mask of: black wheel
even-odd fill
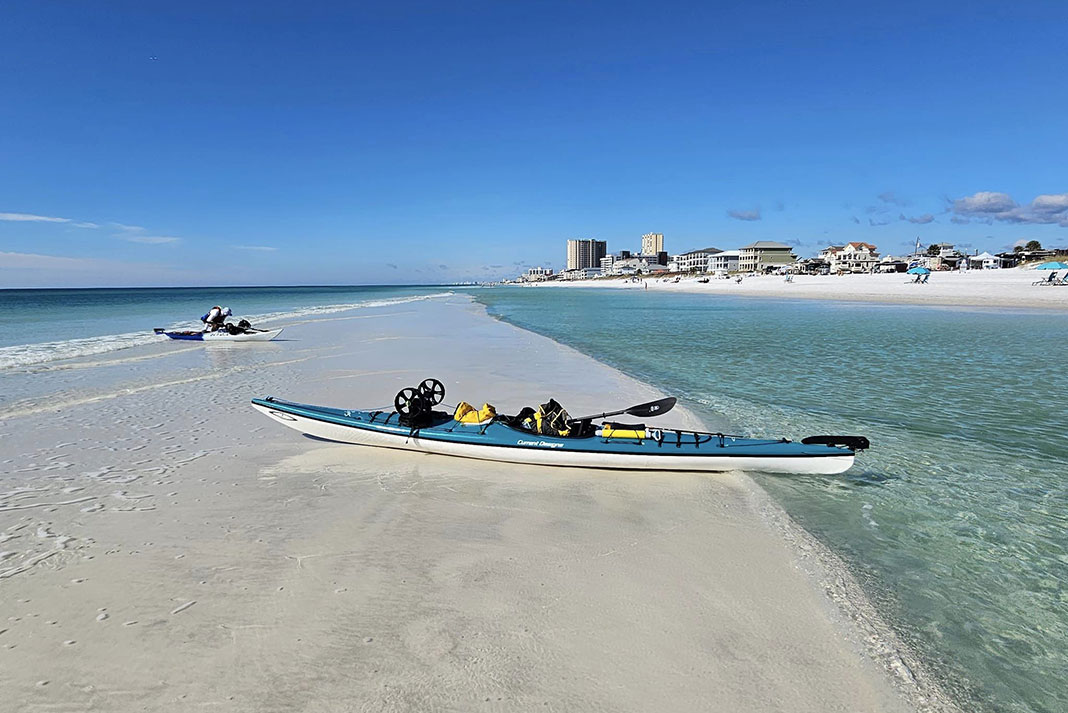
[[[407,418],[422,413],[425,407],[425,400],[415,388],[403,388],[397,395],[394,404],[397,411],[400,415]]]
[[[441,382],[435,379],[426,379],[418,387],[419,393],[431,406],[439,404],[444,400],[445,392],[445,387]]]

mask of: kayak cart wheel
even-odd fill
[[[441,381],[434,379],[426,379],[419,385],[418,389],[419,393],[431,406],[440,404],[444,400],[445,394],[445,388]]]
[[[401,417],[408,418],[420,415],[428,408],[427,403],[423,396],[416,389],[408,387],[403,389],[396,395],[394,403],[396,410]]]

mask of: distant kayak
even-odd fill
[[[167,331],[162,328],[156,328],[154,333],[176,340],[200,341],[210,343],[246,342],[253,341],[269,341],[277,337],[283,330],[282,328],[271,330],[254,331],[237,334],[231,334],[223,330],[213,332],[191,331]]]
[[[289,402],[271,397],[251,400],[254,407],[274,420],[307,435],[332,441],[512,463],[611,469],[709,472],[743,470],[797,474],[839,474],[852,467],[856,453],[870,446],[866,438],[858,436],[814,436],[797,443],[786,439],[759,439],[679,429],[655,428],[641,424],[585,423],[570,436],[549,435],[528,431],[512,417],[496,416],[481,422],[465,422],[445,412],[432,411],[415,426],[403,416],[404,404],[397,410],[348,410]]]

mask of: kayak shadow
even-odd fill
[[[347,445],[359,445],[357,444],[351,444],[347,442],[321,437],[305,433],[300,434],[307,439],[319,442],[328,443]]]

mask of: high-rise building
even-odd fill
[[[655,255],[664,251],[664,238],[663,234],[657,233],[650,233],[642,235],[641,252],[642,255]]]
[[[593,239],[568,239],[567,244],[567,270],[578,270],[593,267],[600,268],[600,260],[607,255],[606,242]]]

